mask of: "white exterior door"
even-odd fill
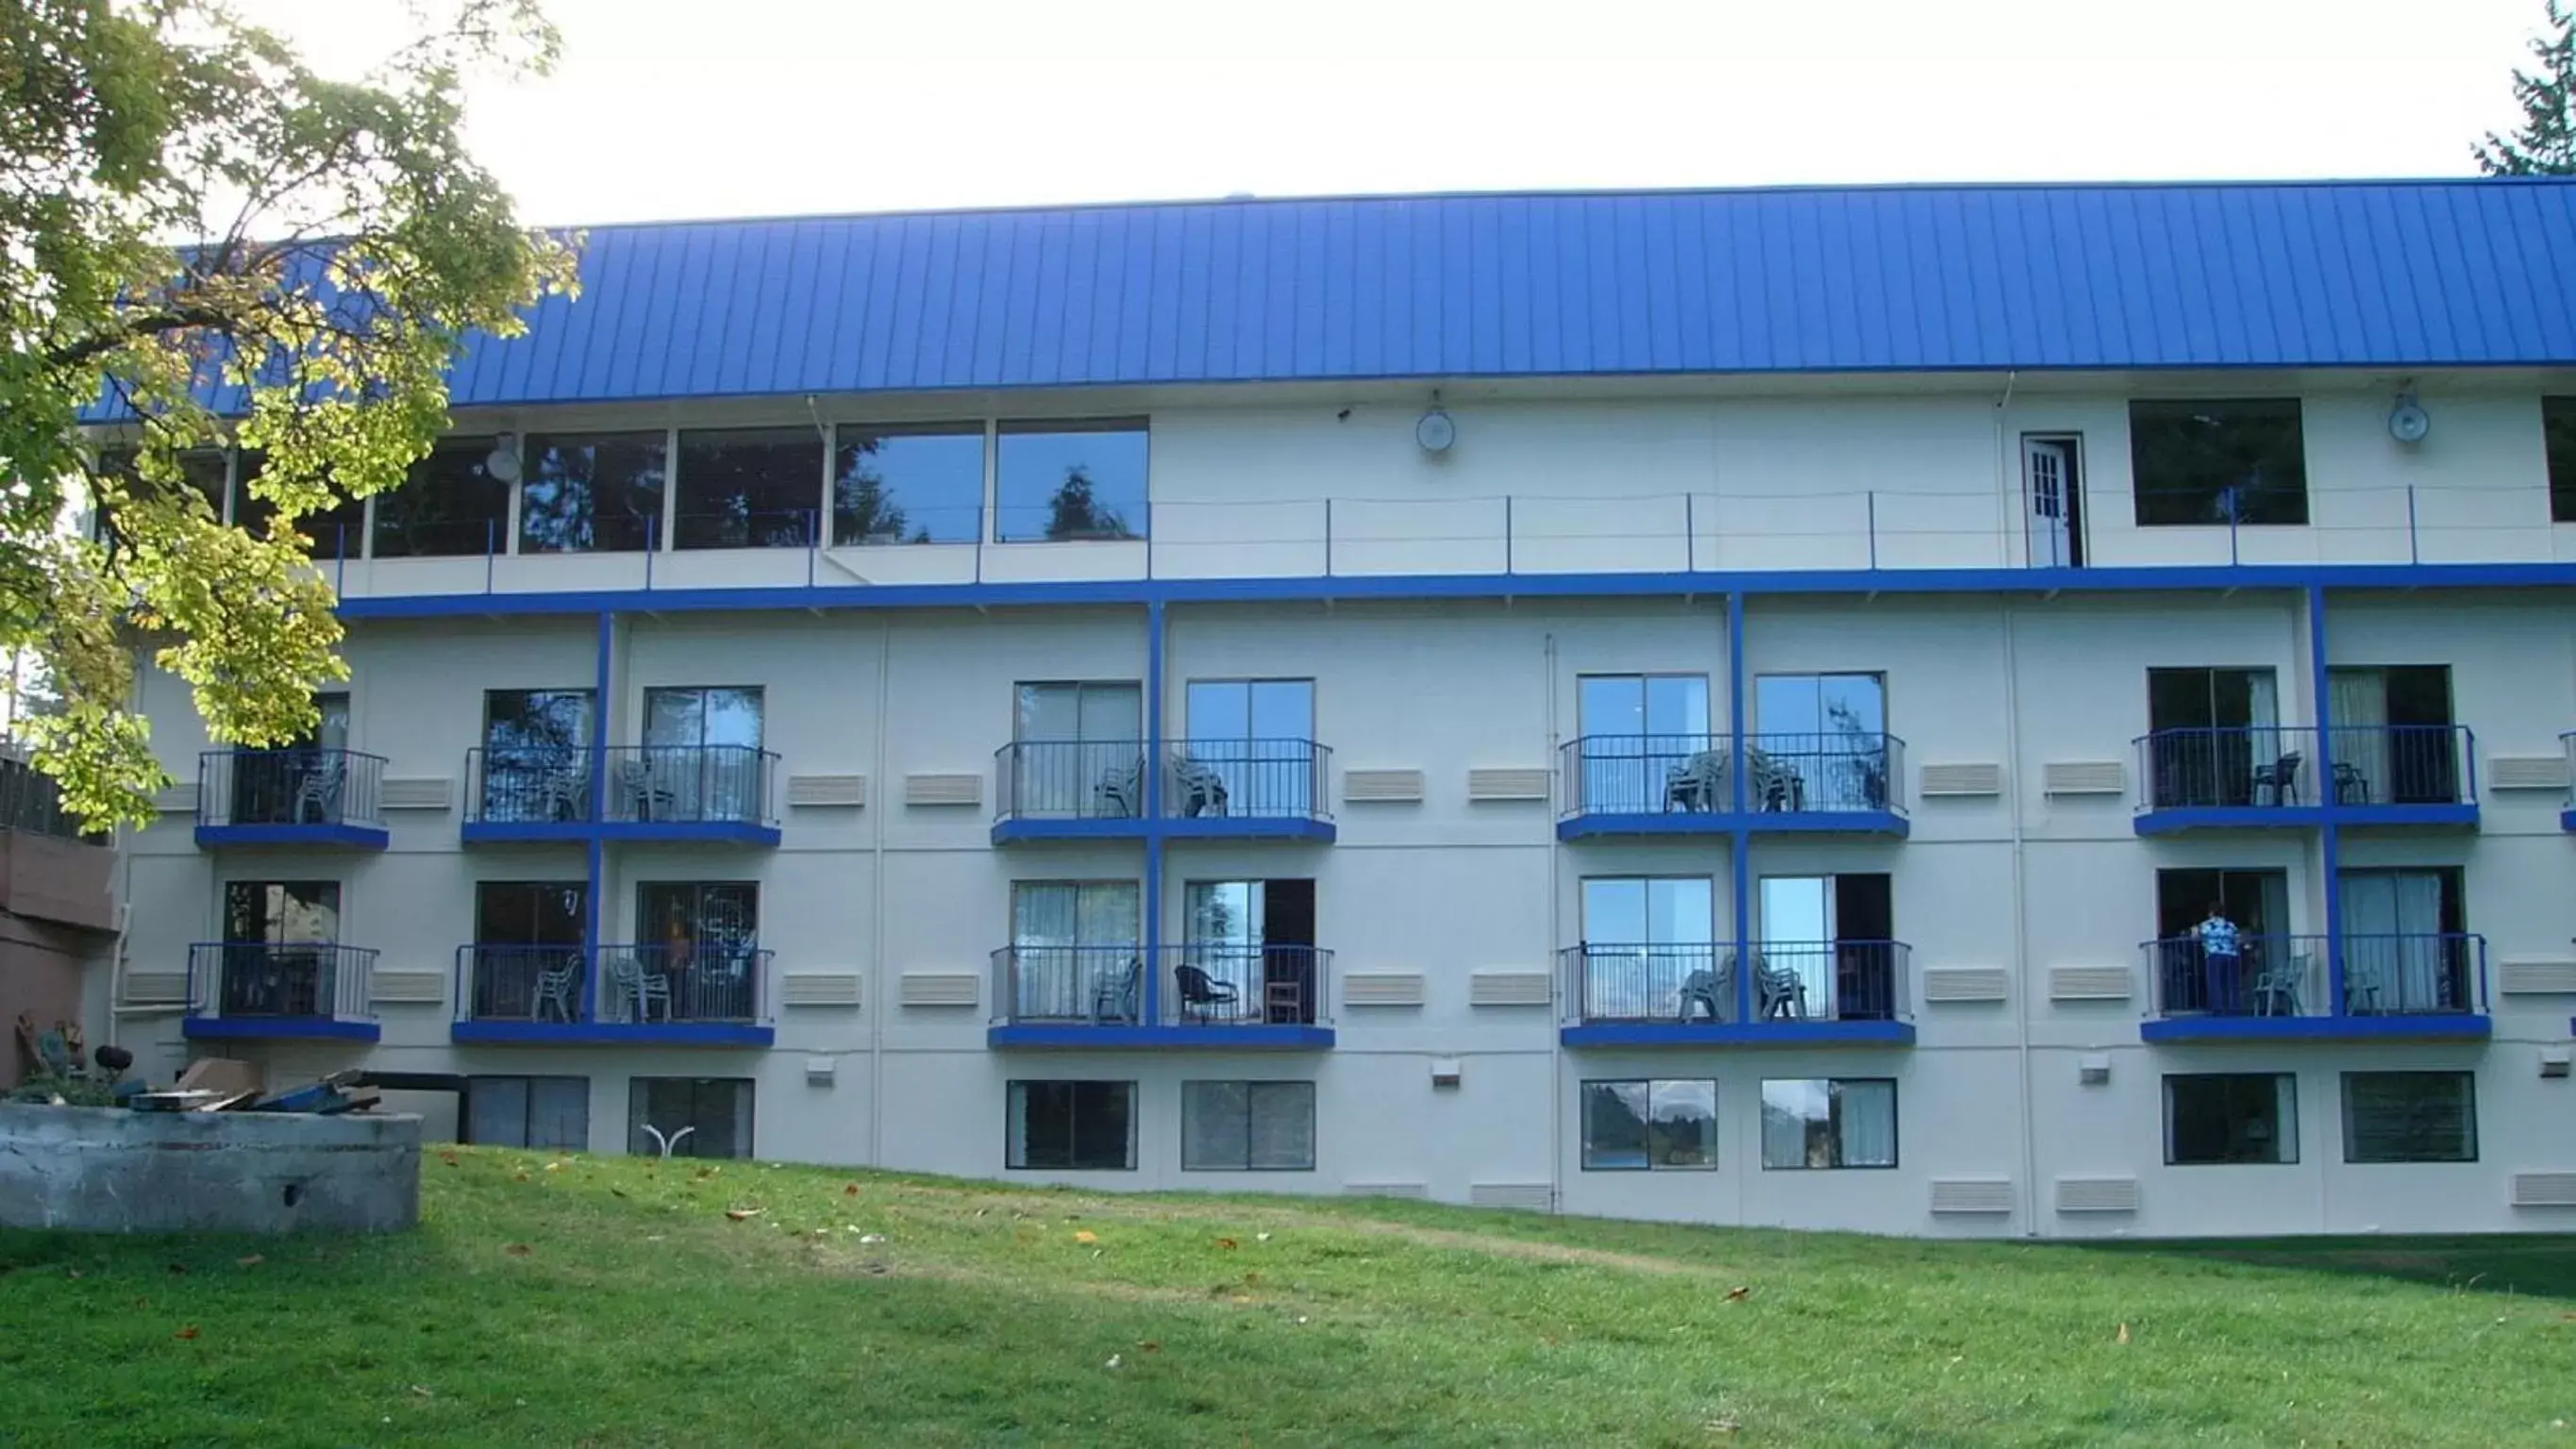
[[[2069,443],[2025,438],[2026,530],[2029,564],[2034,567],[2066,567],[2073,561],[2069,500],[2071,465]]]

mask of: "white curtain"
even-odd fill
[[[1840,1149],[1836,1165],[1847,1167],[1893,1167],[1897,1161],[1896,1085],[1891,1081],[1839,1081],[1834,1084],[1836,1127]]]
[[[2360,782],[2350,803],[2377,803],[2391,799],[2385,677],[2379,669],[2339,669],[2330,674],[2331,741],[2332,753],[2339,774],[2357,775]],[[2320,781],[2320,793],[2337,789],[2335,780]]]
[[[2440,936],[2442,881],[2438,874],[2424,871],[2346,872],[2342,878],[2344,950],[2347,990],[2353,1005],[2385,1011],[2429,1011],[2441,1006],[2444,944]]]
[[[2280,732],[2276,680],[2271,670],[2255,670],[2246,672],[2249,690],[2250,771],[2259,773],[2274,768],[2282,755],[2299,749],[2295,742],[2285,741]],[[2276,803],[2286,803],[2296,782],[2286,782]]]

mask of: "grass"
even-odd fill
[[[423,1229],[383,1239],[115,1239],[0,1233],[0,1443],[31,1445],[732,1444],[1416,1444],[1655,1445],[2576,1444],[2576,1238],[2390,1239],[2097,1247],[1908,1241],[1555,1219],[1394,1203],[1240,1197],[1116,1197],[870,1174],[459,1149],[427,1156]]]

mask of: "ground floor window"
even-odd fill
[[[1898,1164],[1896,1086],[1892,1079],[1784,1079],[1763,1081],[1762,1136],[1763,1166],[1767,1169],[1893,1168]]]
[[[468,1079],[463,1118],[463,1140],[470,1144],[558,1150],[586,1150],[589,1146],[589,1079],[580,1077],[474,1076]]]
[[[2474,1161],[2478,1160],[2474,1076],[2465,1072],[2402,1071],[2398,1072],[2353,1072],[2342,1074],[2345,1161],[2358,1164]]]
[[[747,1079],[714,1079],[675,1077],[639,1077],[630,1079],[630,1152],[659,1156],[667,1147],[670,1157],[748,1158],[753,1152],[754,1083]]]
[[[1315,1163],[1315,1090],[1311,1081],[1192,1081],[1183,1083],[1182,1168],[1189,1171],[1312,1171]]]
[[[2295,1164],[2298,1160],[2295,1077],[2287,1074],[2189,1074],[2165,1076],[2167,1165]]]
[[[1008,1086],[1007,1165],[1011,1169],[1068,1170],[1134,1170],[1136,1164],[1135,1083],[1114,1081],[1015,1081]]]
[[[1589,1081],[1582,1083],[1582,1168],[1593,1171],[1714,1169],[1717,1165],[1717,1084],[1712,1080],[1652,1080]]]

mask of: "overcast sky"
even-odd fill
[[[2542,14],[2542,0],[1876,0],[1649,3],[1638,0],[1194,0],[1084,0],[1002,4],[963,0],[550,0],[567,52],[556,76],[475,93],[470,134],[533,221],[552,223],[1221,195],[1985,179],[2123,179],[2466,174],[2472,139],[2515,120],[2508,80]],[[363,65],[403,23],[395,0],[248,0],[247,10],[297,36],[325,68]]]

